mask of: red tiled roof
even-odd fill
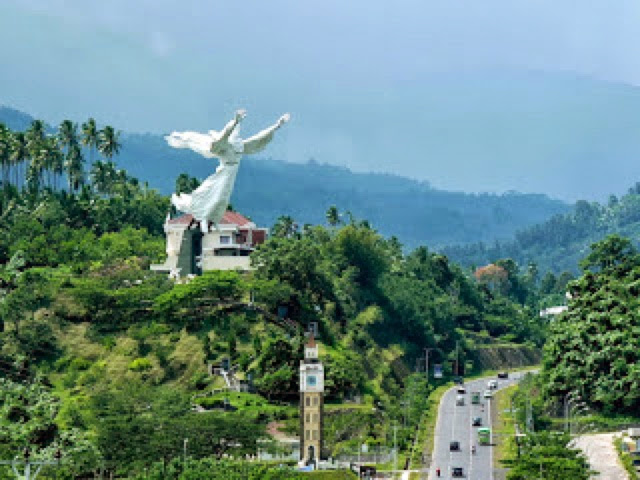
[[[227,210],[224,214],[222,219],[220,223],[227,224],[234,224],[239,226],[243,226],[251,222],[246,217],[236,212]]]
[[[306,346],[309,348],[315,348],[316,346],[316,345],[313,333],[311,335],[308,342]]]
[[[230,211],[226,211],[222,218],[220,223],[225,224],[233,224],[239,226],[243,226],[252,222],[242,215],[236,212]],[[194,220],[193,214],[185,214],[178,217],[170,219],[167,223],[174,225],[190,225]]]

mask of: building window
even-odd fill
[[[218,238],[220,238],[220,244],[230,244],[231,242],[231,237],[228,235],[222,235]]]
[[[305,434],[305,438],[306,440],[310,440],[311,438],[311,432],[310,430],[306,430]]]
[[[306,422],[309,423],[311,422],[311,414],[307,413],[306,416]]]
[[[318,440],[318,430],[313,430],[312,433],[313,434],[312,437],[313,440]]]
[[[319,415],[317,414],[313,414],[313,422],[317,423],[319,419]]]
[[[318,397],[313,397],[313,404],[314,406],[318,406],[319,405],[319,401]]]
[[[307,396],[305,402],[307,407],[310,406],[311,406],[311,398]]]

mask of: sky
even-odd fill
[[[622,188],[637,174],[627,157],[640,153],[640,147],[629,138],[602,137],[602,141],[621,143],[619,176],[604,185],[590,180],[599,170],[587,170],[584,178],[570,178],[565,185],[548,166],[562,164],[574,177],[579,154],[596,165],[607,145],[593,144],[592,129],[601,130],[620,119],[615,107],[635,104],[640,75],[640,2],[584,0],[410,0],[380,1],[308,0],[230,1],[206,0],[111,0],[104,2],[69,0],[2,0],[0,10],[0,102],[55,123],[67,117],[80,120],[92,115],[125,131],[162,133],[182,129],[205,130],[219,127],[240,107],[248,109],[247,132],[261,128],[285,111],[292,111],[292,122],[269,151],[271,157],[303,162],[311,158],[364,171],[387,171],[426,180],[439,188],[470,191],[541,191],[559,198],[601,197]],[[568,124],[571,146],[559,135],[542,135],[525,153],[511,140],[500,146],[505,123],[542,130],[549,121],[568,122],[590,113],[603,119],[603,124],[581,129]],[[494,89],[519,84],[502,98]],[[586,101],[572,93],[582,88],[592,96]],[[468,141],[469,149],[459,149],[456,143]],[[539,169],[532,175],[524,174],[526,168]],[[630,129],[627,121],[616,131]]]

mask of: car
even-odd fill
[[[465,397],[461,395],[458,395],[456,399],[456,405],[459,406],[464,406],[465,404]]]
[[[464,477],[464,472],[463,467],[452,467],[451,472],[451,476],[453,477],[460,478]]]
[[[497,380],[489,380],[487,383],[487,387],[490,389],[497,389],[498,385],[498,384]]]
[[[508,377],[508,372],[505,371],[497,373],[497,377],[500,379],[507,379]]]
[[[451,441],[450,444],[450,451],[460,451],[460,443],[457,441]]]
[[[481,426],[482,424],[482,418],[480,417],[474,417],[472,420],[472,426]]]
[[[455,376],[454,379],[455,384],[464,385],[464,381],[463,377],[459,376]]]
[[[466,390],[464,386],[459,386],[457,389],[457,393],[460,394],[465,394],[466,392]]]
[[[485,399],[491,399],[493,395],[494,394],[490,391],[492,390],[485,390],[483,395]]]

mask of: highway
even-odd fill
[[[509,375],[509,379],[499,379],[491,377],[465,382],[464,406],[456,405],[457,390],[458,386],[452,388],[443,395],[439,407],[434,442],[434,447],[429,475],[430,480],[437,480],[436,469],[440,468],[442,479],[457,478],[452,476],[452,467],[462,467],[465,480],[493,480],[493,467],[492,463],[493,447],[479,445],[477,435],[478,426],[472,426],[472,419],[479,416],[482,420],[482,427],[491,427],[492,417],[497,414],[492,408],[492,401],[483,397],[489,380],[498,380],[498,390],[512,384],[517,381],[522,374],[514,373]],[[480,405],[474,405],[471,401],[471,393],[475,391],[480,392]],[[460,451],[450,451],[450,444],[453,440],[460,443]],[[472,445],[476,445],[476,453],[472,454]]]

